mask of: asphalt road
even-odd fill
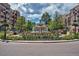
[[[12,42],[8,43],[4,43],[0,42],[0,56],[79,56],[79,41],[74,41],[76,42],[71,42],[57,43],[14,43]]]

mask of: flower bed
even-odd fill
[[[63,36],[57,35],[59,34],[46,33],[34,33],[36,34],[31,33],[27,34],[29,33],[25,34],[22,34],[24,33],[16,35],[10,34],[7,35],[7,40],[68,40],[79,39],[79,33],[73,34],[75,33],[70,33],[69,35],[65,35],[65,33]],[[0,39],[3,39],[3,35],[4,34],[0,33]]]

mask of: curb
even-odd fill
[[[73,40],[53,40],[49,41],[51,40],[45,41],[15,41],[9,40],[11,41],[7,40],[9,44],[9,42],[20,43],[61,43],[72,42],[79,41],[79,39],[75,39]],[[0,41],[1,41],[1,40],[0,39]]]
[[[60,43],[71,42],[79,41],[79,39],[77,40],[68,40],[62,41],[64,40],[60,41],[13,41],[16,43]]]

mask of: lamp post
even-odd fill
[[[2,11],[4,16],[4,20],[3,23],[4,21],[3,27],[4,25],[4,35],[3,42],[7,39],[6,36],[7,29],[5,28],[8,26],[6,18],[7,20],[7,17],[6,16],[8,12],[6,11],[8,10],[4,10]]]

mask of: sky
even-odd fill
[[[49,16],[50,14],[52,19],[55,13],[56,10],[59,14],[63,15],[69,13],[70,9],[71,9],[77,5],[79,4],[71,3],[10,3],[12,9],[20,11],[21,16],[23,16],[27,19],[25,20],[29,20],[36,23],[39,23],[39,19],[40,20],[43,13],[48,12],[49,14]]]

